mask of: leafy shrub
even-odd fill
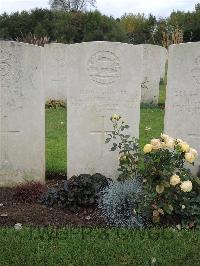
[[[64,101],[62,100],[55,100],[51,99],[47,101],[45,105],[46,108],[54,108],[55,109],[59,107],[65,108],[66,106]]]
[[[48,190],[48,192],[43,195],[42,199],[42,203],[48,206],[52,206],[56,205],[63,208],[69,208],[74,211],[77,211],[81,207],[95,206],[97,202],[99,192],[106,186],[108,185],[108,179],[100,174],[96,174],[94,175],[84,175],[74,176],[70,179],[61,183],[58,187],[53,187]]]
[[[135,179],[131,180],[125,180],[124,182],[116,181],[110,182],[109,186],[104,189],[101,193],[101,197],[99,199],[99,208],[101,211],[102,215],[108,224],[120,227],[138,228],[143,227],[143,221],[142,217],[138,214],[137,210],[138,208],[138,204],[142,195],[142,187],[141,182]]]
[[[150,143],[144,146],[144,162],[143,170],[145,199],[144,206],[150,210],[151,216],[153,223],[165,223],[172,224],[170,223],[180,224],[180,226],[189,228],[200,225],[200,182],[199,178],[192,175],[190,170],[186,165],[187,163],[194,165],[195,160],[198,155],[196,150],[190,147],[187,143],[180,139],[174,139],[165,134],[161,134],[161,138],[157,139],[152,139]]]
[[[106,143],[109,143],[112,139],[113,141],[113,145],[112,143],[111,151],[115,151],[115,150],[119,149],[119,166],[118,170],[120,173],[118,178],[119,182],[121,180],[125,180],[132,177],[133,176],[137,175],[137,170],[139,151],[139,143],[137,139],[126,134],[124,134],[124,130],[129,128],[129,126],[122,120],[121,116],[119,116],[115,114],[110,119],[113,125],[113,132],[108,134],[108,138],[106,139]]]
[[[32,182],[27,182],[16,187],[14,192],[13,197],[16,201],[26,203],[34,203],[38,201],[41,197],[47,190],[47,186],[39,182],[30,181]]]

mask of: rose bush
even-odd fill
[[[148,209],[151,220],[153,223],[178,224],[183,227],[190,227],[199,226],[200,219],[199,206],[200,208],[199,187],[199,178],[192,175],[188,164],[193,165],[198,155],[197,151],[189,146],[189,144],[179,139],[175,139],[165,134],[161,134],[160,139],[152,139],[150,143],[145,145],[143,149],[143,162],[142,175],[146,181],[144,184],[144,192],[145,190],[143,207]],[[148,149],[150,144],[152,148]]]
[[[134,178],[138,177],[143,178],[143,191],[144,191],[142,203],[138,209],[138,213],[145,213],[145,219],[154,223],[161,224],[178,225],[178,227],[185,227],[190,228],[195,227],[199,227],[200,223],[200,181],[198,177],[192,175],[190,168],[194,163],[198,155],[197,151],[186,142],[180,139],[175,139],[165,134],[161,134],[161,138],[154,138],[141,149],[140,149],[138,140],[124,133],[125,129],[129,128],[119,115],[114,115],[110,118],[113,124],[113,132],[109,136],[106,142],[114,141],[111,151],[119,149],[119,172],[120,170],[119,180],[125,180],[128,178]]]

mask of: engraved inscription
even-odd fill
[[[1,102],[6,104],[5,105],[10,109],[15,110],[23,107],[23,96],[22,87],[20,83],[20,79],[22,78],[21,64],[20,63],[14,55],[10,52],[9,51],[2,48],[0,51],[0,75],[2,92],[1,93]]]
[[[194,67],[191,71],[192,77],[193,77],[195,81],[199,88],[200,84],[200,56],[199,56],[195,58],[194,61]]]
[[[88,62],[88,73],[90,77],[96,84],[103,85],[108,85],[114,83],[118,80],[120,79],[120,74],[121,70],[120,65],[120,61],[118,57],[112,52],[108,51],[99,51],[92,56]]]
[[[198,89],[194,89],[193,91],[188,91],[190,90],[185,91],[177,89],[174,89],[174,97],[176,100],[172,105],[172,107],[180,112],[185,112],[193,114],[199,114],[200,112],[200,102]]]
[[[2,85],[10,85],[19,81],[21,74],[20,68],[21,70],[20,64],[16,57],[8,51],[4,49],[1,49],[0,52],[0,76],[2,79]]]

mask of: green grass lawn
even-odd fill
[[[63,108],[58,108],[56,109],[46,109],[46,170],[49,172],[66,172],[66,159],[67,161],[66,152],[66,137],[67,133],[66,122],[66,110]]]
[[[0,229],[0,244],[1,248],[0,263],[1,266],[20,265],[38,265],[36,266],[45,265],[64,265],[68,266],[83,265],[109,265],[113,266],[122,265],[189,265],[195,266],[199,265],[200,231],[174,231],[171,229],[154,229],[141,231],[137,230],[109,229],[74,229],[66,228],[57,230],[55,229],[46,229],[42,228],[38,229],[25,228],[20,231],[14,231],[14,229]]]

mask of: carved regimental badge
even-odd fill
[[[118,57],[112,52],[108,51],[100,51],[91,56],[90,60],[88,62],[88,71],[89,75],[93,82],[100,85],[109,85],[116,82],[120,79],[120,74],[121,70],[120,65],[120,61]]]

